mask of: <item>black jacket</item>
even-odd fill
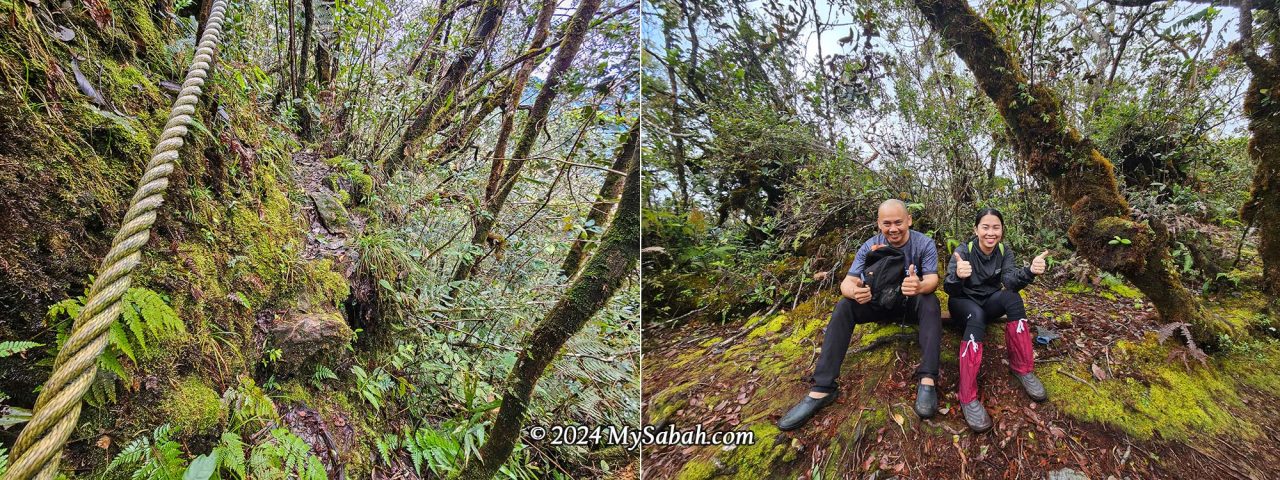
[[[1017,267],[1012,249],[1005,247],[1002,242],[988,255],[982,253],[977,237],[971,237],[969,241],[958,246],[953,254],[948,256],[948,267],[943,287],[945,292],[952,297],[967,297],[980,302],[1003,288],[1013,291],[1019,291],[1031,283],[1035,276],[1028,267]],[[955,253],[959,253],[961,257],[972,263],[972,272],[969,278],[961,279],[956,276]]]

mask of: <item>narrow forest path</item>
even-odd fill
[[[1275,372],[1280,363],[1280,348],[1271,340],[1217,354],[1203,366],[1173,339],[1159,343],[1155,310],[1127,289],[1111,290],[1072,284],[1066,288],[1031,287],[1024,293],[1033,323],[1054,328],[1062,337],[1036,349],[1037,371],[1049,390],[1050,400],[1039,405],[1029,400],[1009,375],[1001,325],[989,327],[979,394],[995,422],[993,430],[977,436],[968,430],[956,401],[957,356],[960,332],[953,324],[943,330],[940,415],[923,422],[912,411],[915,387],[910,379],[919,355],[912,327],[860,325],[841,372],[841,397],[797,431],[781,432],[775,426],[781,414],[804,395],[829,314],[837,298],[835,292],[821,292],[789,312],[727,325],[690,324],[673,330],[645,331],[644,423],[688,429],[700,424],[707,431],[754,430],[757,442],[750,446],[646,446],[643,462],[651,478],[1042,478],[1055,471],[1059,478],[1220,478],[1276,478],[1280,473],[1280,432],[1269,419],[1280,418],[1280,379]],[[1242,298],[1214,299],[1211,315],[1248,315]]]
[[[364,231],[366,219],[358,213],[347,209],[342,198],[350,196],[350,182],[340,178],[338,168],[320,155],[310,150],[302,150],[293,154],[295,184],[305,192],[307,199],[299,206],[310,225],[304,255],[307,260],[329,258],[342,267],[344,276],[352,278],[358,255],[354,243]]]

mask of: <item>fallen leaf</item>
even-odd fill
[[[902,427],[905,420],[905,419],[902,415],[898,413],[894,413],[893,416],[893,420],[901,427]]]
[[[91,16],[100,29],[104,29],[112,23],[112,10],[107,6],[107,2],[103,0],[85,0],[85,4]]]
[[[75,32],[71,29],[64,26],[57,26],[57,32],[53,35],[64,42],[69,42],[75,38]]]
[[[1103,381],[1108,379],[1106,372],[1095,363],[1091,364],[1091,369],[1094,377],[1099,381]]]

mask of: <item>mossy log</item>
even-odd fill
[[[1013,135],[1014,148],[1031,171],[1048,180],[1053,198],[1072,212],[1068,235],[1081,255],[1103,270],[1122,274],[1150,298],[1166,322],[1188,322],[1198,344],[1214,346],[1222,334],[1234,333],[1226,324],[1205,317],[1197,300],[1182,284],[1167,249],[1168,231],[1156,219],[1136,220],[1118,188],[1113,165],[1094,145],[1067,122],[1060,101],[1052,91],[1042,85],[1031,84],[1011,51],[1006,48],[991,27],[963,0],[914,0],[915,4],[932,27],[965,63],[974,74],[981,89],[992,99]],[[1129,243],[1109,242],[1116,237],[1127,239]]]

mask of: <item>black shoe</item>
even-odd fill
[[[1042,383],[1034,373],[1020,374],[1014,372],[1014,375],[1022,386],[1030,398],[1037,402],[1044,402],[1047,398],[1047,393]]]
[[[783,431],[793,430],[801,427],[819,410],[824,407],[833,403],[838,395],[838,392],[833,392],[822,398],[814,398],[806,394],[803,400],[802,400],[785,414],[781,418],[778,423],[779,429]]]
[[[973,401],[962,405],[962,412],[969,427],[976,433],[981,433],[989,430],[992,426],[992,420],[979,400]]]
[[[921,419],[928,419],[934,416],[937,409],[937,390],[935,385],[930,385],[918,384],[917,395],[914,410]]]

